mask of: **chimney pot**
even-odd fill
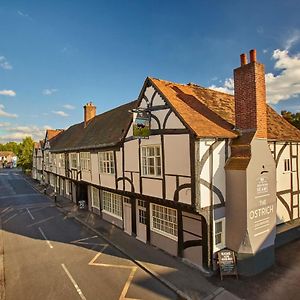
[[[256,51],[257,50],[254,49],[250,50],[250,62],[256,62]]]
[[[240,55],[241,66],[248,64],[247,63],[247,57],[245,53],[244,53]]]

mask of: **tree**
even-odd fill
[[[21,167],[23,171],[30,170],[32,169],[32,158],[33,152],[34,142],[31,137],[27,137],[23,139],[22,144],[21,142],[19,146],[20,148],[18,158],[18,166],[20,166]]]
[[[15,142],[9,142],[5,144],[0,144],[0,151],[11,151],[17,156],[19,155],[20,149],[20,144],[19,144]]]
[[[285,120],[286,120],[294,126],[299,129],[300,129],[300,112],[294,113],[293,113],[289,111],[283,110],[282,109],[281,114]]]

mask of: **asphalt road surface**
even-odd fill
[[[50,199],[34,190],[17,169],[0,169],[0,220],[2,224],[2,240],[4,247],[4,258],[5,292],[7,300],[62,299],[106,299],[177,299],[176,295],[156,279],[144,271],[99,237],[72,219],[65,216],[55,207]]]

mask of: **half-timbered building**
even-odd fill
[[[96,108],[91,102],[84,105],[84,121],[62,132],[52,141],[45,158],[46,181],[55,187],[56,191],[92,211],[141,241],[158,247],[173,255],[178,256],[200,267],[213,267],[216,252],[226,246],[237,252],[239,259],[246,269],[251,265],[264,261],[253,273],[268,266],[273,262],[276,226],[299,218],[299,167],[300,131],[291,125],[266,104],[264,66],[256,61],[255,51],[251,51],[249,64],[243,54],[240,67],[235,70],[235,96],[204,88],[192,83],[180,84],[154,78],[147,77],[137,100],[96,116]],[[138,111],[147,112],[150,124],[150,134],[145,138],[135,138],[133,115]]]

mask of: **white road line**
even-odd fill
[[[78,285],[68,270],[64,264],[61,264],[62,267],[72,283],[80,297],[81,297],[82,300],[86,300],[86,298],[82,292]]]
[[[35,219],[27,207],[26,209],[32,220],[34,220]]]
[[[49,240],[47,238],[44,233],[40,227],[38,227],[39,230],[42,235],[46,241],[49,247],[52,249],[53,247]]]
[[[18,215],[16,214],[13,215],[6,220],[2,222],[4,223],[3,224],[7,223],[9,221]]]
[[[50,220],[55,218],[57,216],[51,216],[53,217],[49,217],[45,219],[29,225],[27,225],[27,227],[31,227],[38,224],[44,223]]]
[[[7,212],[11,210],[12,208],[13,207],[9,207],[5,208],[2,212],[1,210],[1,215],[4,214],[6,213],[4,212]]]

